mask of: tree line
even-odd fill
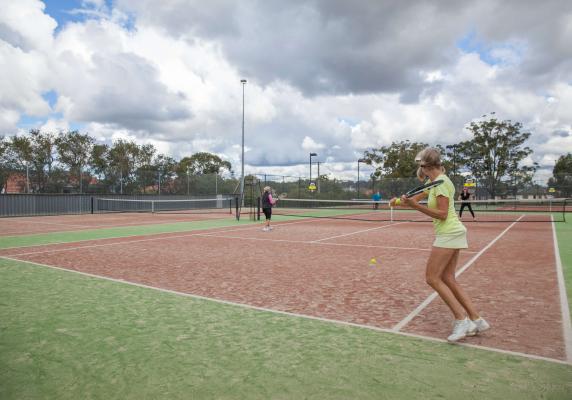
[[[226,171],[231,171],[231,163],[214,154],[201,152],[185,157],[178,161],[167,155],[159,153],[152,144],[139,145],[131,141],[121,139],[114,141],[112,145],[98,144],[92,136],[75,131],[54,133],[31,130],[29,135],[5,137],[0,137],[0,186],[5,189],[9,178],[16,173],[22,178],[25,174],[30,187],[24,189],[34,193],[60,193],[65,191],[84,192],[145,194],[156,189],[163,181],[162,193],[184,193],[189,176],[220,174]]]
[[[533,177],[539,164],[526,165],[522,162],[534,152],[525,143],[532,133],[522,131],[523,127],[521,123],[508,120],[497,120],[492,112],[488,119],[470,123],[467,128],[472,135],[471,139],[446,146],[434,145],[441,150],[443,164],[449,175],[459,187],[469,175],[475,180],[484,197],[492,198],[507,196],[514,196],[527,190],[533,194],[545,194],[547,188],[534,182]],[[418,152],[429,145],[426,143],[412,142],[405,140],[375,149],[365,151],[363,157],[364,162],[376,168],[371,178],[380,181],[397,178],[415,177],[417,168],[414,158]],[[572,195],[572,156],[568,154],[560,157],[553,170],[553,176],[548,183],[554,190],[554,195],[561,197],[568,197]]]
[[[116,140],[110,145],[97,143],[91,136],[74,131],[57,134],[31,130],[29,135],[22,136],[0,137],[0,187],[5,189],[10,176],[28,174],[29,192],[40,193],[59,193],[63,192],[140,194],[151,193],[188,193],[191,185],[203,185],[198,194],[214,194],[217,183],[221,185],[217,193],[234,193],[239,182],[235,179],[216,179],[225,171],[232,172],[231,163],[214,154],[201,152],[177,160],[160,152],[151,144],[140,145],[128,140]],[[475,180],[483,198],[491,198],[516,195],[527,191],[531,194],[545,194],[547,187],[534,182],[533,177],[539,165],[524,165],[523,161],[534,152],[525,144],[531,134],[523,131],[522,123],[496,119],[492,112],[488,119],[473,122],[467,127],[472,137],[468,140],[445,146],[435,145],[441,152],[444,166],[452,179],[459,188],[469,174]],[[294,183],[273,182],[275,186],[301,197],[344,198],[360,197],[373,190],[379,190],[387,196],[401,193],[415,183],[416,170],[415,155],[429,144],[404,140],[365,151],[360,161],[375,168],[368,181],[360,185],[361,193],[352,192],[356,182],[333,181],[326,176],[320,176],[320,193],[308,192],[308,185],[300,180]],[[572,155],[568,153],[558,158],[548,185],[555,190],[553,195],[560,197],[572,197]],[[199,182],[198,177],[206,178]]]

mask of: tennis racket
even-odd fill
[[[440,185],[445,181],[441,179],[440,179],[417,187],[406,192],[405,195],[408,199],[418,194],[435,187]]]
[[[283,199],[287,197],[287,193],[282,193],[278,195],[275,191],[272,191],[272,197],[275,199],[279,199],[277,200]]]

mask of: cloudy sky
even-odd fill
[[[130,138],[139,143],[153,143],[160,151],[177,158],[200,151],[214,152],[232,163],[235,170],[240,173],[240,161],[243,88],[245,96],[246,171],[308,176],[308,152],[317,152],[323,173],[344,177],[355,177],[357,160],[365,150],[406,139],[446,145],[470,138],[465,125],[493,111],[498,118],[521,122],[532,135],[528,144],[535,151],[531,159],[542,166],[538,179],[549,177],[556,158],[572,149],[572,2],[565,0],[481,0],[477,1],[323,0],[0,0],[0,135],[26,134],[32,127],[54,131],[76,129],[107,143],[118,138]]]

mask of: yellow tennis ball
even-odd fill
[[[378,263],[377,262],[375,258],[374,258],[372,258],[369,262],[370,265]]]
[[[395,205],[399,206],[401,203],[401,199],[399,198],[398,197],[395,201]]]

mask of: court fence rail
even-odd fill
[[[83,214],[89,214],[103,212],[107,212],[107,210],[98,210],[98,199],[150,200],[174,200],[221,199],[235,198],[235,195],[201,196],[171,195],[122,195],[104,194],[100,195],[82,194],[0,194],[0,217],[44,216],[50,215]]]

